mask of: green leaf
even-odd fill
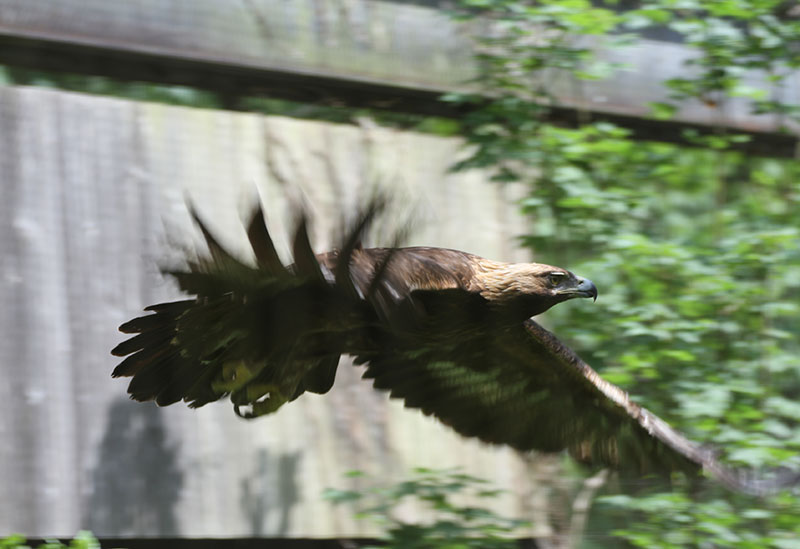
[[[647,104],[651,110],[651,115],[655,118],[659,120],[666,120],[671,119],[674,115],[677,109],[675,105],[669,103],[657,102],[651,102]]]

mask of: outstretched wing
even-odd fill
[[[390,391],[392,397],[404,399],[406,407],[418,408],[428,415],[432,415],[464,436],[476,437],[488,443],[505,444],[522,451],[533,450],[552,452],[566,450],[579,461],[631,473],[664,475],[674,471],[696,474],[703,470],[733,489],[759,494],[796,482],[796,478],[757,479],[747,472],[728,469],[717,460],[713,452],[690,441],[652,413],[632,401],[624,391],[603,379],[588,365],[551,333],[531,319],[522,324],[508,329],[490,330],[453,344],[400,347],[397,352],[370,357],[364,377],[373,379],[376,388]]]
[[[247,234],[256,258],[255,266],[234,257],[219,244],[196,214],[195,219],[205,238],[208,252],[188,263],[188,268],[168,272],[193,299],[155,305],[147,308],[152,314],[136,318],[119,327],[122,332],[135,335],[112,350],[112,354],[127,357],[113,372],[114,376],[132,377],[128,391],[135,400],[154,400],[161,406],[182,400],[199,407],[229,394],[238,414],[248,417],[269,413],[306,391],[326,393],[333,383],[340,354],[347,351],[352,338],[374,319],[355,286],[347,267],[361,234],[382,203],[374,200],[361,214],[346,235],[340,252],[316,256],[310,245],[304,217],[299,220],[293,239],[293,265],[282,265],[266,226],[262,212],[258,209],[247,228]],[[330,255],[346,268],[337,268]]]

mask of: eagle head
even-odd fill
[[[565,269],[549,265],[536,263],[501,263],[485,261],[481,264],[475,275],[479,293],[488,301],[497,307],[508,311],[515,319],[520,321],[542,313],[557,304],[570,299],[581,297],[596,299],[598,294],[597,288],[591,280],[580,277]]]

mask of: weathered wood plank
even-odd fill
[[[0,0],[0,62],[150,81],[187,84],[215,91],[228,98],[232,108],[241,95],[264,94],[304,101],[454,116],[460,113],[436,100],[441,93],[462,89],[478,73],[471,54],[470,28],[453,22],[444,12],[430,7],[379,0],[324,1],[316,0],[249,0],[233,4],[216,0],[197,0],[190,9],[176,0],[156,3],[146,0],[111,3],[100,0],[52,0],[45,5],[22,0]],[[575,108],[634,129],[640,138],[680,141],[680,126],[646,119],[648,102],[665,100],[666,93],[659,82],[686,73],[684,62],[693,53],[679,44],[643,40],[638,46],[603,53],[610,60],[627,65],[609,81],[577,82],[570,78],[556,79],[552,85],[563,107],[554,112],[556,120],[574,119]],[[778,116],[752,116],[745,101],[736,99],[721,112],[700,102],[684,104],[675,119],[702,129],[717,123],[754,134],[754,143],[745,146],[760,154],[793,156],[796,139],[778,133],[787,121]],[[800,74],[787,80],[781,93],[785,97],[796,97],[800,88]]]
[[[134,0],[122,3],[111,3],[100,0],[58,0],[34,4],[25,0],[0,0],[0,32],[30,37],[61,40],[89,46],[154,54],[187,60],[216,62],[227,65],[281,71],[311,72],[324,76],[341,77],[431,89],[460,85],[474,74],[468,43],[444,13],[426,7],[375,0],[336,1],[304,0],[247,0],[234,3],[216,0],[196,0],[189,4],[178,1]]]

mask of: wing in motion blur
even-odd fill
[[[752,493],[770,492],[799,479],[793,473],[764,480],[722,466],[712,452],[695,445],[602,378],[565,345],[530,318],[567,299],[598,296],[594,284],[562,268],[537,263],[513,264],[492,261],[465,252],[439,248],[361,248],[360,237],[382,206],[377,200],[364,210],[347,233],[338,250],[315,255],[309,242],[305,219],[301,219],[293,236],[293,265],[282,265],[260,210],[256,212],[246,230],[257,261],[252,265],[235,258],[220,245],[195,215],[209,251],[184,269],[169,272],[192,299],[149,306],[150,313],[121,325],[120,330],[134,335],[111,352],[126,357],[112,375],[132,377],[128,390],[133,399],[167,405],[183,400],[196,407],[229,395],[239,416],[249,418],[271,413],[306,392],[326,393],[332,386],[340,356],[346,354],[367,365],[365,377],[373,379],[374,386],[435,417],[462,435],[523,450],[567,451],[578,460],[635,473],[706,472],[732,488]]]

